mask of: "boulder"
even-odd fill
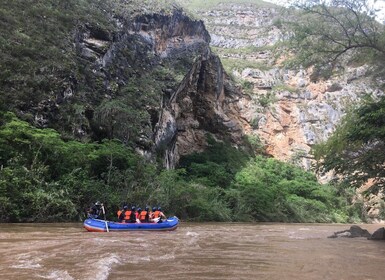
[[[369,237],[367,238],[370,240],[385,240],[385,228],[383,227],[378,229]]]
[[[336,232],[332,235],[327,238],[347,237],[349,238],[362,237],[367,237],[368,239],[372,236],[366,229],[362,229],[362,228],[356,225],[352,225],[349,230],[340,231]]]

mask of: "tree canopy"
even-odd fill
[[[294,1],[293,6],[301,11],[294,21],[290,22],[291,42],[291,47],[296,54],[296,62],[300,63],[305,66],[313,65],[317,68],[331,69],[339,64],[343,61],[347,62],[358,61],[362,63],[369,63],[373,65],[383,65],[385,58],[385,26],[380,23],[376,20],[376,11],[369,1],[365,0],[340,0],[336,1],[314,0],[309,1]]]
[[[317,167],[319,171],[326,172],[332,170],[336,171],[346,183],[358,187],[366,183],[371,180],[373,184],[372,191],[384,186],[385,180],[385,97],[379,101],[368,100],[361,106],[349,113],[345,118],[341,124],[327,142],[319,145],[314,148],[314,153],[315,157],[318,162]]]

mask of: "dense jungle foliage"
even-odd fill
[[[51,129],[38,129],[19,119],[12,113],[2,113],[0,131],[0,220],[13,222],[54,221],[74,221],[84,219],[86,207],[97,200],[103,201],[106,206],[108,218],[114,219],[116,212],[123,202],[133,205],[161,205],[169,215],[175,214],[183,219],[202,221],[274,221],[297,222],[345,222],[358,218],[358,213],[331,186],[319,184],[314,176],[294,166],[260,156],[253,158],[224,143],[218,143],[209,138],[210,146],[205,153],[189,155],[182,160],[180,168],[173,170],[162,170],[154,164],[147,162],[124,144],[116,140],[107,140],[101,143],[83,143],[76,141],[64,141],[56,131]]]

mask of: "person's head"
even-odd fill
[[[152,211],[156,211],[157,209],[158,208],[154,207],[153,206]]]

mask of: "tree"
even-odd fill
[[[318,171],[326,172],[333,170],[338,173],[345,182],[352,186],[359,187],[370,180],[373,185],[371,191],[374,192],[385,185],[385,96],[378,101],[370,100],[348,114],[332,136],[325,143],[315,146],[313,150],[317,164]]]
[[[306,66],[314,65],[316,70],[323,69],[330,70],[339,65],[341,61],[357,61],[379,65],[383,65],[385,58],[385,27],[376,20],[376,10],[371,6],[367,0],[312,0],[310,1],[295,1],[292,5],[302,11],[290,24],[291,40],[291,49],[295,52],[296,62]]]

